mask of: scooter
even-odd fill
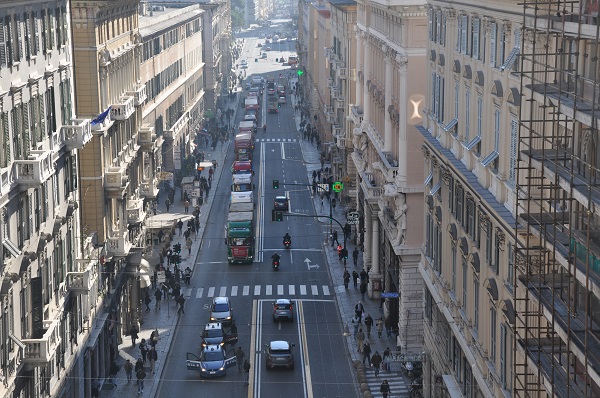
[[[273,269],[277,271],[279,267],[279,260],[273,260],[272,265]]]
[[[418,377],[411,382],[411,385],[409,393],[411,398],[422,398],[423,396],[423,382],[422,377]]]
[[[283,243],[286,249],[290,249],[291,244],[291,240],[287,240],[287,239],[283,241]]]

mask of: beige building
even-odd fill
[[[70,9],[67,1],[31,1],[26,3],[4,2],[0,6],[0,184],[0,213],[2,218],[0,232],[0,267],[1,277],[0,298],[3,309],[0,313],[0,396],[38,397],[43,396],[64,397],[83,396],[83,391],[78,389],[78,378],[83,378],[81,347],[90,334],[88,320],[95,315],[94,303],[99,290],[106,287],[98,278],[97,251],[92,249],[90,230],[81,224],[77,209],[80,198],[79,181],[80,151],[92,137],[89,119],[77,119],[74,110],[74,62],[70,46],[71,32]]]
[[[427,27],[425,1],[403,2],[403,7],[389,6],[385,3],[358,1],[358,19],[356,33],[357,50],[356,55],[356,103],[350,105],[349,116],[352,123],[353,147],[352,159],[356,168],[357,198],[357,210],[362,216],[358,240],[363,246],[364,266],[370,271],[369,296],[374,299],[380,298],[381,293],[399,293],[397,298],[385,298],[384,317],[390,326],[398,328],[397,346],[405,353],[421,353],[423,345],[422,324],[422,280],[418,268],[423,240],[422,218],[423,208],[422,155],[419,151],[423,138],[415,126],[421,123],[421,112],[426,91],[426,81],[423,72],[426,67],[426,37]]]
[[[425,285],[425,345],[424,388],[425,396],[448,397],[489,397],[510,396],[513,388],[513,326],[515,321],[514,248],[513,232],[515,225],[516,141],[521,103],[518,57],[521,51],[522,6],[512,1],[479,2],[470,4],[431,0],[428,12],[429,19],[427,65],[428,84],[425,115],[421,131],[424,138],[425,170],[423,177],[426,189],[425,205],[426,241],[420,266]]]

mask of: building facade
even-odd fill
[[[539,8],[531,0],[523,3],[524,26],[520,87],[523,97],[517,138],[511,135],[511,151],[518,153],[518,167],[507,176],[516,178],[516,235],[514,293],[516,317],[509,342],[514,350],[514,397],[600,397],[600,260],[599,208],[600,196],[597,187],[599,157],[598,146],[598,128],[600,84],[598,73],[599,30],[598,19],[599,1],[578,1],[568,4],[551,0]]]
[[[424,138],[425,172],[423,176],[426,189],[425,204],[426,242],[419,267],[425,283],[425,342],[424,391],[426,396],[446,397],[487,397],[510,396],[513,386],[513,325],[515,320],[514,285],[514,241],[516,190],[516,141],[522,100],[519,76],[522,30],[522,6],[510,1],[481,2],[461,6],[453,2],[431,0],[428,11],[427,96],[425,118],[420,129]]]
[[[390,6],[386,3],[358,1],[358,11],[356,35],[356,103],[350,105],[349,114],[353,138],[352,160],[356,169],[357,209],[362,218],[357,238],[363,249],[364,264],[369,272],[369,297],[379,299],[383,291],[389,294],[383,306],[386,323],[398,332],[396,345],[405,353],[421,353],[423,345],[422,331],[422,280],[418,271],[423,235],[422,223],[423,205],[422,154],[414,149],[421,146],[422,138],[415,126],[420,123],[426,86],[426,81],[422,72],[426,66],[426,35],[427,27],[425,1],[414,1],[402,6]]]
[[[0,294],[2,309],[0,313],[0,396],[80,396],[78,386],[82,362],[79,348],[90,335],[89,320],[95,313],[95,300],[103,286],[99,278],[97,250],[93,250],[91,231],[81,224],[77,209],[80,198],[79,182],[80,151],[91,138],[90,119],[76,119],[73,100],[74,77],[74,61],[70,47],[71,31],[69,1],[32,1],[25,4],[1,4],[0,11],[0,211],[2,219],[0,231],[0,271],[2,275]]]

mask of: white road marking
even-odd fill
[[[300,285],[300,293],[301,295],[305,295],[307,294],[307,290],[306,285]]]
[[[232,286],[230,295],[233,296],[237,296],[238,290],[238,286]]]
[[[196,298],[202,298],[203,294],[204,288],[198,288],[196,295]]]
[[[243,292],[242,295],[244,296],[248,296],[249,294],[249,288],[251,288],[247,285],[246,284],[243,288]]]
[[[289,294],[291,295],[295,295],[295,285],[289,285]]]
[[[215,287],[210,287],[208,290],[207,298],[208,297],[214,297],[215,289]]]
[[[318,295],[318,289],[317,285],[311,285],[311,291],[312,295]]]

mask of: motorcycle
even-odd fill
[[[411,382],[411,386],[410,389],[409,394],[411,398],[422,398],[423,396],[423,382],[422,377],[418,377]]]
[[[279,260],[273,260],[272,265],[273,269],[277,271],[279,267]]]
[[[414,371],[414,366],[412,362],[409,361],[407,362],[402,363],[402,367],[404,368],[404,373],[411,379],[413,379],[412,375]]]
[[[286,249],[289,249],[291,245],[291,240],[286,239],[286,240],[283,241],[283,243]]]

